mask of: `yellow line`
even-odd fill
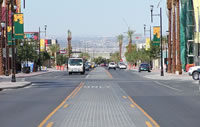
[[[37,126],[39,127],[43,127],[44,124],[57,112],[65,103],[69,98],[73,95],[77,88],[79,88],[80,84],[76,89],[74,89],[70,95],[65,98],[63,102],[59,105],[58,104],[58,108],[57,106],[45,119]]]
[[[74,94],[72,97],[73,99],[76,95],[80,90],[83,86],[84,84],[82,81],[78,89]]]
[[[49,122],[51,123],[48,123],[46,127],[52,127],[54,123],[53,122]]]
[[[149,115],[137,104],[136,103],[130,96],[128,96],[129,100],[142,112],[143,112],[146,117],[156,126],[154,127],[160,127],[160,125]]]
[[[111,74],[107,69],[106,72],[108,76],[108,77],[112,79],[113,78]]]
[[[133,108],[136,107],[132,104],[129,105]]]
[[[128,97],[124,96],[122,97],[125,99]]]
[[[144,122],[146,123],[147,127],[153,127],[151,123],[148,121]]]
[[[64,108],[66,108],[70,105],[66,104],[65,103]]]

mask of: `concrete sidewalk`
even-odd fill
[[[168,73],[164,71],[164,76],[161,76],[160,70],[158,69],[154,70],[152,70],[150,74],[149,72],[149,74],[144,76],[146,78],[154,79],[159,80],[179,80],[190,81],[194,81],[191,76],[189,76],[187,72],[182,72],[182,75],[175,74],[171,73]]]
[[[24,81],[19,81],[12,83],[14,82],[10,82],[12,75],[8,75],[10,76],[0,76],[0,90],[7,89],[12,89],[23,88],[32,84],[31,82],[26,82],[23,80]],[[52,72],[59,71],[53,68],[48,68],[48,70],[45,70],[37,72],[27,73],[29,74],[25,73],[17,73],[16,75],[16,79],[20,78],[24,78],[34,76],[40,75]]]

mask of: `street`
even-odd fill
[[[0,91],[0,127],[9,127],[13,126],[18,127],[160,127],[199,127],[200,111],[199,109],[200,105],[200,94],[198,90],[198,84],[195,84],[190,81],[172,80],[158,80],[145,78],[145,75],[151,75],[154,73],[143,72],[139,73],[133,70],[107,70],[106,68],[98,67],[93,70],[88,72],[84,75],[75,74],[70,75],[65,71],[57,71],[40,75],[25,78],[25,81],[32,82],[32,85],[21,89],[7,90]]]

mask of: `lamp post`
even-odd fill
[[[46,37],[47,25],[45,25],[45,40],[46,38]]]
[[[167,46],[168,41],[169,31],[166,31],[167,35],[167,37],[165,41],[166,41],[165,46],[166,50],[165,48],[166,52],[166,72],[168,72],[168,67],[169,61],[168,57],[169,58],[168,56],[170,55],[167,51],[169,47],[169,43]]]
[[[41,31],[39,26],[39,30],[38,40],[39,44],[39,61],[38,59],[39,63],[39,69],[41,72],[41,51],[40,46],[41,48],[40,41],[40,36],[41,32],[44,32],[45,34],[45,38],[46,40],[46,35],[47,25],[44,25],[45,31]]]
[[[12,75],[11,82],[16,82],[15,71],[15,59],[16,61],[15,56],[15,45],[14,30],[14,14],[17,8],[17,7],[18,6],[14,5],[14,1],[12,0],[11,3],[11,12],[12,10],[11,14],[12,28]]]
[[[0,74],[3,75],[4,74],[3,61],[3,50],[4,38],[4,34],[5,22],[2,22],[1,25],[2,30],[1,31],[1,38],[0,51],[1,56],[0,57]],[[4,65],[5,65],[5,64],[4,63]]]
[[[149,30],[146,30],[146,24],[144,24],[144,36],[146,36],[146,32],[150,32],[150,42],[151,40],[151,25]]]
[[[163,51],[162,46],[163,48],[162,43],[162,8],[160,8],[160,14],[153,14],[153,10],[154,6],[152,5],[150,6],[151,10],[151,22],[153,22],[153,16],[159,16],[160,18],[160,43],[161,57],[161,76],[164,76],[163,67]]]

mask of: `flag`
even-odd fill
[[[160,26],[158,27],[153,27],[153,45],[159,45],[160,43]]]
[[[16,13],[18,14],[14,14],[14,25],[15,31],[14,29],[15,35],[15,39],[24,39],[24,21],[23,14],[21,13]]]

